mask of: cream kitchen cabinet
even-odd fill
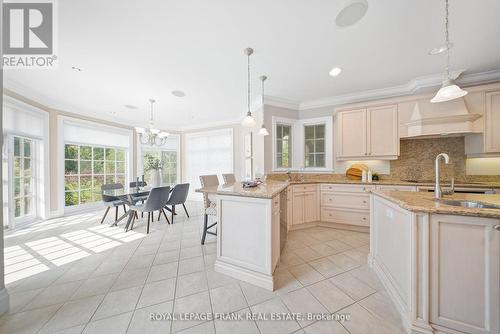
[[[292,186],[292,198],[291,202],[292,210],[291,208],[292,218],[292,226],[295,226],[307,223],[311,223],[319,220],[318,189],[318,185],[313,184],[311,185],[296,185]]]
[[[492,227],[499,224],[500,220],[474,217],[439,215],[431,215],[430,224],[430,285],[430,323],[466,333],[500,333],[500,232]]]
[[[412,333],[441,333],[496,334],[500,333],[500,230],[500,219],[453,215],[447,215],[408,211],[399,205],[376,194],[371,194],[370,254],[367,261],[382,282],[402,319],[405,328],[410,329]]]
[[[369,227],[369,194],[370,190],[375,189],[375,185],[359,185],[337,184],[321,184],[321,221],[325,222],[348,225]]]
[[[338,160],[361,159],[396,159],[399,154],[399,141],[398,122],[397,105],[386,105],[381,106],[351,110],[342,110],[337,112],[337,153],[336,157]]]
[[[500,91],[486,93],[485,125],[485,131],[484,135],[485,145],[485,153],[500,153]]]

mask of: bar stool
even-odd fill
[[[237,181],[236,180],[234,174],[222,174],[224,182],[224,184],[228,185],[233,184]]]
[[[206,234],[217,235],[217,232],[212,232],[208,230],[217,225],[216,220],[212,225],[208,225],[209,216],[213,217],[217,217],[217,211],[216,202],[212,200],[208,194],[204,192],[203,196],[204,202],[204,220],[203,233],[201,242],[202,246],[205,242]],[[200,178],[200,182],[202,187],[218,186],[219,182],[217,175],[201,175]]]

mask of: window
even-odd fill
[[[325,167],[325,124],[319,124],[315,125],[305,125],[304,128],[305,166],[306,168],[311,167]]]
[[[233,173],[233,132],[231,128],[228,129],[217,130],[211,131],[186,134],[186,179],[190,184],[190,197],[201,199],[201,195],[193,193],[195,189],[200,187],[199,175],[204,175],[213,174],[220,175],[224,173]]]
[[[292,125],[278,124],[276,126],[276,168],[292,168],[291,157],[291,149],[292,151],[291,143],[291,139]]]
[[[127,167],[126,158],[126,151],[122,149],[73,144],[65,144],[65,206],[73,206],[81,204],[96,202],[101,200],[101,185],[111,183],[118,183],[125,184]]]
[[[162,163],[162,179],[163,183],[169,185],[173,185],[177,184],[177,151],[144,151],[143,158],[143,162],[147,155],[153,156],[159,159]],[[151,177],[151,171],[144,171],[145,179],[147,183]]]
[[[35,214],[34,204],[35,190],[35,182],[34,161],[33,157],[34,151],[34,144],[33,140],[19,137],[14,137],[13,146],[14,144],[13,167],[13,177],[14,183],[13,187],[14,201],[14,218],[26,218]]]

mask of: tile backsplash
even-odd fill
[[[447,165],[441,162],[441,180],[445,182],[450,180],[453,175],[457,182],[500,182],[500,165],[499,172],[491,175],[466,175],[466,168],[467,157],[465,153],[465,137],[446,137],[444,138],[420,139],[402,140],[400,143],[400,157],[396,160],[384,161],[384,163],[390,164],[390,175],[379,173],[381,179],[430,181],[434,181],[435,173],[435,157],[440,153],[447,153],[450,157],[450,164]],[[337,173],[324,174],[306,173],[304,177],[308,180],[332,180],[345,179],[345,172]],[[286,180],[287,176],[283,173],[271,173],[268,178],[276,180]],[[488,171],[495,170],[489,166]],[[294,173],[294,177],[298,175],[299,173]]]
[[[446,165],[441,161],[442,180],[449,180],[454,174],[456,181],[470,181],[476,177],[466,175],[466,161],[464,137],[448,137],[446,138],[418,139],[400,141],[400,156],[398,160],[394,160],[390,162],[391,178],[401,179],[434,180],[435,170],[434,165],[436,156],[442,152],[447,153],[450,157],[450,164]]]

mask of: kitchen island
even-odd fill
[[[195,191],[205,193],[215,198],[217,209],[217,258],[213,270],[273,291],[274,287],[273,273],[280,257],[280,252],[286,241],[287,227],[286,217],[287,205],[286,189],[288,184],[284,182],[271,181],[252,188],[243,188],[242,183],[235,183],[231,185],[223,185],[198,189]]]
[[[487,333],[496,334],[500,332],[500,209],[494,208],[495,204],[500,206],[500,195],[456,194],[435,202],[432,193],[416,192],[372,190],[370,197],[370,244],[369,263],[381,280],[398,310],[408,331],[414,333]],[[477,202],[492,206],[492,208],[464,207],[459,205],[478,206]]]

